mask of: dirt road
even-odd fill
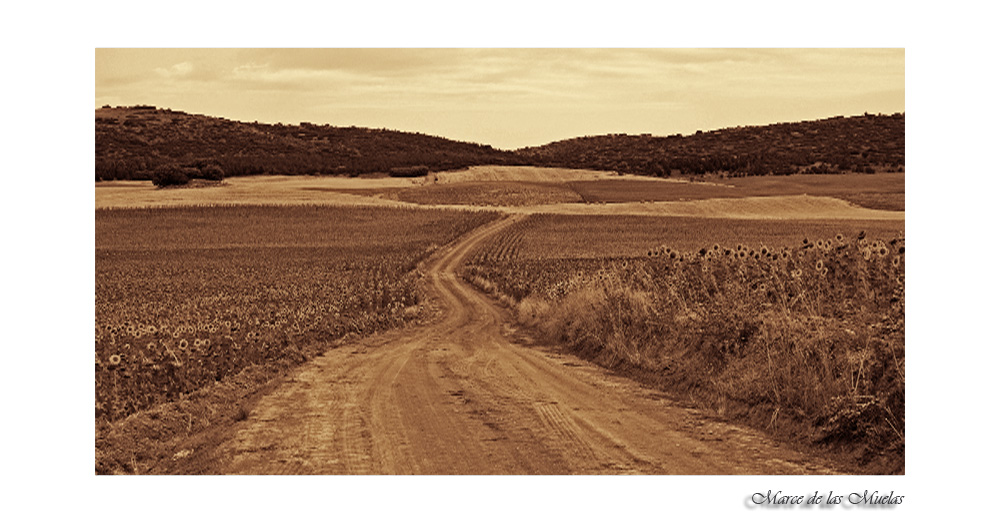
[[[237,423],[235,433],[213,452],[212,464],[203,472],[229,474],[579,474],[631,473],[654,474],[826,474],[835,472],[800,454],[783,449],[753,431],[710,420],[695,410],[683,408],[654,392],[575,357],[536,344],[510,327],[507,314],[455,275],[465,256],[477,245],[520,218],[511,217],[480,228],[454,244],[429,263],[426,270],[436,297],[437,316],[432,323],[414,329],[388,333],[335,349],[303,366],[257,404],[246,420]]]

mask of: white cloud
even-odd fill
[[[194,65],[190,62],[180,62],[168,68],[156,68],[154,72],[165,78],[180,78],[188,76],[194,71]]]

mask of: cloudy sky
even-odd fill
[[[904,51],[900,49],[431,49],[96,49],[95,106],[144,104],[244,121],[296,123],[304,121],[413,131],[513,149],[577,136],[616,133],[688,134],[697,130],[823,118],[836,115],[904,112]]]

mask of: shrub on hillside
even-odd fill
[[[200,168],[200,177],[209,180],[223,180],[225,176],[224,170],[216,163],[210,163]]]
[[[185,185],[190,181],[189,170],[181,167],[175,164],[164,164],[154,169],[151,174],[150,178],[154,184],[159,187],[163,187],[177,185]]]
[[[428,167],[423,165],[418,166],[404,167],[394,167],[389,170],[389,175],[393,177],[417,177],[426,176],[430,171]]]

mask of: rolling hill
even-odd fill
[[[903,114],[837,117],[814,121],[722,129],[685,136],[613,135],[581,137],[513,151],[498,150],[488,145],[457,141],[416,133],[354,127],[335,127],[304,122],[299,125],[248,123],[146,106],[106,107],[95,110],[95,179],[149,179],[153,170],[162,165],[203,168],[207,164],[219,165],[226,176],[265,174],[311,175],[356,175],[370,173],[402,172],[423,165],[433,171],[451,170],[476,165],[525,165],[608,170],[654,176],[697,175],[717,171],[734,176],[778,174],[901,171],[905,168],[905,118]]]
[[[433,170],[449,170],[480,164],[504,164],[516,157],[511,153],[496,150],[489,146],[457,141],[415,133],[352,127],[336,127],[306,123],[295,125],[248,123],[145,106],[97,108],[95,115],[95,174],[97,179],[148,179],[150,171],[165,163],[192,166],[209,162],[218,164],[228,176],[263,174],[308,174],[353,175],[371,172],[387,172],[393,168],[426,166]]]
[[[899,113],[892,115],[868,115],[852,117],[836,117],[820,120],[762,126],[729,128],[683,136],[675,135],[665,137],[619,134],[576,138],[518,150],[518,154],[533,165],[608,170],[657,176],[725,172],[736,175],[902,171],[905,167],[905,114]]]

